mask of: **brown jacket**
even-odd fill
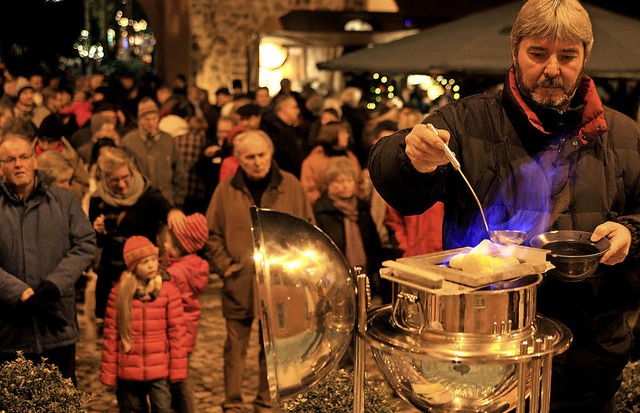
[[[232,263],[243,263],[242,269],[224,278],[222,292],[223,314],[225,318],[242,319],[254,317],[253,281],[255,270],[253,259],[253,245],[252,241],[250,207],[255,204],[245,182],[242,170],[238,169],[235,175],[220,182],[213,195],[206,214],[209,227],[209,238],[205,249],[212,271],[222,275]],[[288,213],[313,223],[313,213],[300,182],[290,173],[280,170],[274,161],[272,165],[271,180],[261,198],[260,207]]]

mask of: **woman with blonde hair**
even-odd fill
[[[153,413],[172,413],[169,383],[183,382],[187,377],[187,352],[184,343],[185,332],[182,301],[179,289],[169,281],[166,272],[159,267],[158,250],[152,242],[141,236],[133,236],[124,244],[123,255],[126,268],[117,284],[110,292],[105,322],[100,381],[107,386],[115,387],[120,412],[149,412],[149,402]]]
[[[139,172],[132,159],[124,149],[112,147],[105,147],[98,158],[96,171],[97,187],[89,202],[89,218],[97,235],[98,246],[103,249],[95,270],[97,275],[95,316],[99,325],[102,321],[110,289],[117,280],[124,269],[122,251],[125,241],[133,235],[140,235],[151,239],[155,239],[162,224],[168,224],[171,228],[176,227],[184,228],[185,214],[173,206],[167,198],[163,196],[160,190],[150,185],[148,180]]]
[[[357,197],[358,186],[357,181],[359,177],[360,171],[351,158],[342,156],[332,158],[328,163],[326,170],[323,176],[326,188],[313,205],[313,210],[317,225],[333,240],[344,255],[350,266],[362,266],[368,274],[377,271],[379,267],[379,260],[380,242],[376,227],[371,216],[369,204],[365,201]]]

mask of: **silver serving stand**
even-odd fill
[[[275,412],[279,402],[299,394],[335,370],[355,336],[354,380],[354,413],[364,413],[364,384],[366,344],[370,345],[376,363],[389,385],[407,402],[424,412],[505,412],[516,409],[517,413],[545,413],[549,411],[552,358],[568,348],[572,339],[570,331],[562,324],[535,313],[536,288],[546,268],[544,260],[531,249],[520,249],[520,266],[515,272],[494,274],[495,280],[485,285],[486,277],[474,279],[473,274],[454,273],[453,278],[462,276],[466,283],[479,285],[464,285],[448,280],[446,262],[456,251],[433,254],[385,263],[381,276],[395,283],[396,295],[392,305],[371,309],[366,277],[359,268],[350,268],[337,247],[321,230],[305,221],[284,213],[253,207],[251,212],[256,274],[255,293],[258,314],[261,319],[271,397]]]

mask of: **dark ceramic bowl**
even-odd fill
[[[546,259],[556,267],[548,272],[548,274],[564,281],[580,281],[593,275],[599,264],[599,259],[610,249],[610,242],[607,238],[603,238],[595,243],[590,240],[592,233],[583,231],[565,230],[557,230],[540,234],[533,237],[530,241],[531,247],[544,249],[549,251]]]

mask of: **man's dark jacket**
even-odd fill
[[[346,240],[344,219],[346,219],[345,214],[336,207],[326,191],[324,191],[320,197],[315,201],[312,207],[316,221],[316,225],[328,235],[346,257]],[[381,265],[380,258],[380,242],[376,227],[370,212],[370,207],[368,203],[358,198],[357,211],[358,209],[358,218],[357,223],[362,239],[367,261],[365,269],[368,274],[372,274],[378,271]]]
[[[96,239],[95,232],[72,191],[51,185],[38,174],[35,188],[24,202],[4,183],[0,184],[0,353],[13,354],[18,350],[30,354],[40,354],[46,351],[70,345],[79,340],[74,285],[83,272],[92,265],[96,252]],[[53,283],[60,292],[60,315],[68,323],[59,333],[42,328],[44,321],[36,314],[26,314],[18,304],[23,291],[30,287],[35,290],[45,280]]]
[[[587,409],[600,405],[615,394],[634,339],[624,316],[626,311],[639,309],[640,295],[637,278],[640,219],[640,129],[634,121],[618,112],[602,105],[592,80],[584,75],[570,109],[563,113],[539,107],[523,98],[517,90],[512,69],[502,90],[462,99],[435,112],[422,121],[451,132],[450,147],[460,161],[464,173],[475,190],[486,212],[490,228],[519,229],[527,231],[529,238],[546,230],[563,229],[591,231],[606,221],[618,222],[630,229],[632,236],[631,251],[625,262],[614,266],[599,265],[596,278],[576,283],[565,283],[546,277],[538,291],[538,311],[567,325],[575,337],[569,351],[554,359],[552,407]],[[373,148],[369,167],[372,180],[377,190],[391,206],[404,215],[420,214],[438,200],[444,202],[443,244],[445,249],[476,245],[487,236],[476,202],[460,175],[448,163],[431,173],[421,174],[414,169],[405,153],[405,130],[383,139]]]
[[[298,134],[298,130],[293,126],[285,124],[274,112],[264,115],[260,125],[260,129],[267,133],[273,141],[274,149],[274,159],[281,169],[291,173],[298,178],[300,177],[301,165],[305,155],[302,149],[302,141]]]

